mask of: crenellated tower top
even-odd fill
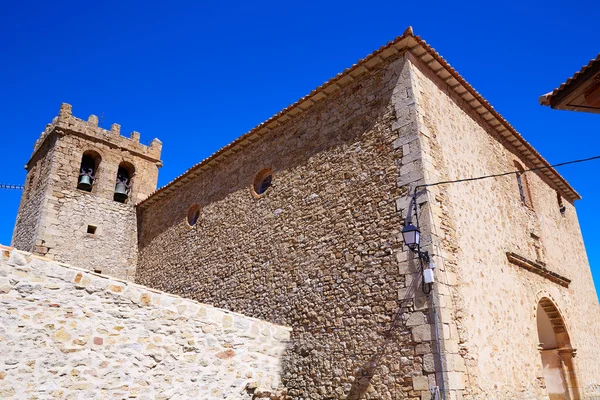
[[[92,140],[106,143],[126,150],[138,156],[152,160],[156,162],[158,166],[163,166],[160,160],[160,156],[162,149],[162,142],[155,137],[148,146],[140,143],[140,133],[136,131],[131,132],[128,138],[120,134],[121,126],[114,122],[108,130],[99,126],[99,121],[98,116],[91,114],[86,121],[72,115],[72,106],[66,103],[62,103],[58,114],[41,134],[39,139],[35,143],[33,152],[31,158],[32,159],[53,131],[61,135],[69,134],[80,135]]]
[[[35,144],[33,153],[26,165],[27,173],[12,242],[15,247],[26,251],[30,251],[61,262],[76,262],[91,270],[99,270],[121,278],[133,277],[137,261],[137,239],[136,204],[147,197],[156,190],[162,145],[158,139],[153,139],[149,145],[140,144],[140,133],[135,131],[127,137],[120,135],[120,125],[115,123],[108,130],[99,126],[99,117],[91,115],[85,120],[73,116],[71,105],[63,103],[58,113],[46,127]]]

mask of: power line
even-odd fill
[[[8,189],[23,190],[24,188],[24,186],[20,185],[8,184],[4,184],[0,183],[0,189]]]
[[[411,209],[416,215],[417,223],[418,225],[418,218],[416,200],[418,193],[418,189],[423,188],[446,184],[468,182],[490,178],[501,177],[514,174],[522,174],[526,172],[536,171],[545,169],[554,168],[566,165],[585,162],[600,159],[600,155],[591,157],[564,162],[551,165],[523,170],[510,171],[496,174],[493,174],[476,177],[436,182],[428,184],[421,184],[414,187],[411,203],[409,204],[406,222],[410,223],[412,219],[412,214]]]
[[[509,175],[514,174],[522,174],[522,173],[546,169],[558,167],[571,164],[580,163],[600,159],[600,155],[588,158],[569,161],[546,166],[533,168],[525,170],[520,170],[512,171],[501,173],[482,176],[470,178],[466,178],[455,180],[435,182],[436,183],[417,185],[414,190],[415,194],[418,188],[434,186],[445,184],[465,182],[480,180],[489,178],[500,177]]]
[[[533,168],[525,170],[510,171],[501,173],[461,179],[436,182],[429,184],[424,184],[415,186],[412,198],[409,205],[407,215],[405,222],[405,226],[411,223],[413,211],[416,221],[418,227],[419,225],[417,201],[418,189],[428,187],[446,184],[466,182],[517,174],[545,169],[558,167],[566,165],[585,162],[600,159],[600,155],[592,157],[569,161],[547,166]],[[435,333],[439,358],[440,371],[442,378],[438,388],[441,392],[443,399],[447,399],[444,386],[444,376],[443,361],[439,333],[438,320],[435,302],[435,295],[432,298],[432,309],[435,326]],[[417,241],[418,250],[417,251],[421,269],[422,287],[423,292],[428,296],[431,291],[431,285],[427,291],[425,285],[423,260],[419,244]],[[400,314],[400,311],[392,322],[392,326],[389,330],[393,329],[397,318]],[[430,258],[426,251],[424,254],[427,260]],[[377,367],[374,363],[373,370]],[[371,377],[375,373],[371,371]],[[379,358],[375,361],[379,362]]]

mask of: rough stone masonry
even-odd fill
[[[139,143],[140,133],[134,132],[127,138],[120,135],[120,126],[114,123],[109,130],[98,127],[98,118],[92,114],[87,121],[74,117],[70,104],[62,104],[59,114],[46,128],[36,143],[32,156],[26,166],[28,171],[12,241],[15,247],[57,260],[125,279],[133,279],[137,257],[137,226],[134,205],[156,189],[162,144],[157,138],[148,146]],[[115,184],[119,168],[126,164],[131,170],[131,189],[127,200],[124,204],[114,200]],[[93,186],[89,192],[78,188],[83,156],[90,154],[95,158]]]
[[[401,240],[402,215],[396,211],[396,199],[404,195],[407,189],[399,185],[398,167],[419,154],[418,145],[408,140],[415,132],[406,132],[407,150],[393,147],[400,127],[409,122],[414,114],[414,104],[411,97],[410,64],[401,56],[387,68],[381,69],[345,88],[339,93],[248,146],[229,159],[191,179],[183,186],[146,207],[138,207],[140,256],[136,277],[137,282],[280,324],[294,326],[294,343],[286,355],[284,380],[291,396],[298,398],[374,398],[420,397],[429,393],[429,384],[435,385],[430,317],[425,314],[428,304],[422,295],[418,304],[398,298],[398,293],[416,292],[419,278],[416,262],[408,261]],[[256,174],[266,168],[273,169],[272,187],[261,197],[253,196],[251,186]],[[203,212],[195,226],[190,227],[186,219],[188,208],[197,203]]]
[[[431,296],[423,295],[420,263],[403,244],[400,233],[416,185],[504,172],[547,164],[524,139],[428,45],[409,32],[368,57],[138,204],[139,256],[135,281],[294,328],[292,342],[283,361],[283,382],[296,399],[430,399],[432,387],[445,391],[448,399],[596,398],[600,391],[600,350],[595,344],[600,336],[600,312],[573,202],[580,197],[553,169],[458,185],[435,186],[417,191],[418,224],[422,234],[422,248],[433,256],[436,280]],[[270,187],[259,195],[253,185],[267,170],[271,175]],[[190,209],[201,212],[193,227],[186,221]],[[434,299],[439,329],[434,325]]]
[[[0,398],[15,399],[113,399],[117,398],[160,399],[246,399],[256,398],[285,399],[285,391],[280,390],[280,359],[289,339],[290,329],[147,288],[128,282],[58,263],[0,245]]]

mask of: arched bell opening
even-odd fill
[[[580,398],[573,360],[576,354],[576,350],[572,348],[569,336],[563,319],[558,309],[550,299],[545,297],[540,300],[537,309],[537,325],[539,342],[538,347],[541,356],[545,386],[550,400],[579,400]]]
[[[117,173],[116,184],[114,192],[114,200],[121,203],[125,203],[129,198],[132,191],[133,183],[133,178],[135,174],[135,167],[129,162],[124,161],[119,164]]]
[[[98,175],[97,173],[101,160],[100,154],[92,150],[88,150],[83,153],[78,178],[77,188],[84,191],[91,192]]]

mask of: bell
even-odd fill
[[[92,187],[92,182],[90,177],[86,175],[81,175],[78,184],[78,188],[83,190],[90,191]]]
[[[127,189],[125,184],[121,182],[117,182],[115,190],[114,193],[114,197],[115,201],[124,202],[128,197]]]

